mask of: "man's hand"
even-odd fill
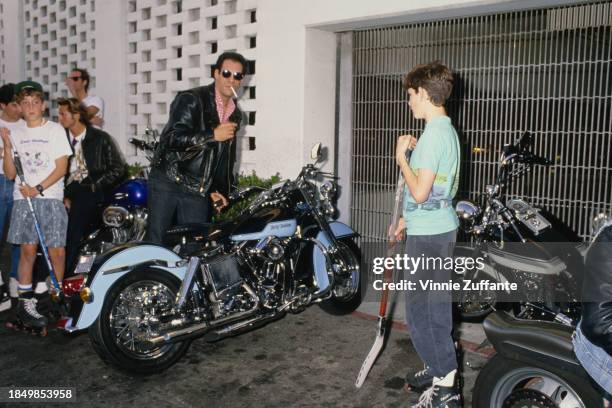
[[[399,242],[403,240],[406,227],[405,220],[402,216],[398,221],[397,227],[395,229],[391,235],[391,238],[392,242]],[[390,229],[394,228],[390,225]]]
[[[416,147],[417,141],[416,137],[409,135],[403,135],[398,138],[396,149],[396,161],[399,166],[406,160],[406,150],[412,150]]]
[[[235,136],[235,132],[237,127],[236,123],[229,122],[221,124],[214,129],[214,140],[221,142],[227,141]]]
[[[0,136],[2,140],[4,147],[9,149],[9,151],[12,147],[12,146],[10,142],[10,130],[7,128],[0,128]]]
[[[32,198],[36,197],[39,193],[37,189],[26,184],[19,188],[22,195],[27,198],[27,197]]]
[[[64,205],[67,211],[70,211],[71,205],[71,199],[67,198],[64,198]]]
[[[223,209],[229,205],[227,198],[220,193],[215,191],[210,194],[210,197],[213,204],[213,207],[217,213],[220,213],[222,209]]]

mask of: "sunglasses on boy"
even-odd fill
[[[70,76],[69,79],[71,79],[71,80],[76,82],[77,81],[81,80],[83,78],[80,76]]]
[[[221,75],[225,78],[229,78],[232,74],[235,80],[236,79],[238,81],[242,80],[244,78],[244,74],[240,72],[232,72],[226,69],[224,69],[221,71]]]

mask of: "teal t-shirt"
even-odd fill
[[[410,157],[409,165],[418,177],[419,169],[428,169],[436,173],[434,184],[426,202],[434,202],[443,199],[448,200],[454,197],[458,189],[460,154],[460,149],[458,137],[449,117],[443,116],[435,118],[426,124],[424,131]],[[433,210],[417,209],[408,212],[406,207],[408,202],[415,203],[409,189],[405,187],[403,214],[406,224],[406,235],[430,235],[439,234],[451,231],[457,228],[459,224],[456,214],[452,206]]]

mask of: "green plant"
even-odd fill
[[[138,162],[136,162],[132,164],[128,164],[128,177],[139,177],[144,169],[146,167]]]
[[[250,175],[240,174],[237,178],[237,190],[252,186],[257,186],[265,188],[268,188],[282,180],[278,173],[268,178],[259,178],[254,171]],[[224,211],[220,214],[215,214],[213,218],[214,222],[229,220],[234,218],[246,208],[256,196],[255,194],[249,198],[243,200],[231,206],[228,210]]]

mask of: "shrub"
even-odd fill
[[[237,190],[252,186],[257,186],[265,188],[269,188],[273,185],[281,181],[280,174],[277,173],[269,178],[263,179],[257,176],[253,170],[250,175],[240,174],[237,178]],[[220,214],[214,214],[213,221],[215,222],[233,219],[245,209],[257,195],[255,194],[250,197],[241,201],[238,203],[233,205],[228,209]]]

